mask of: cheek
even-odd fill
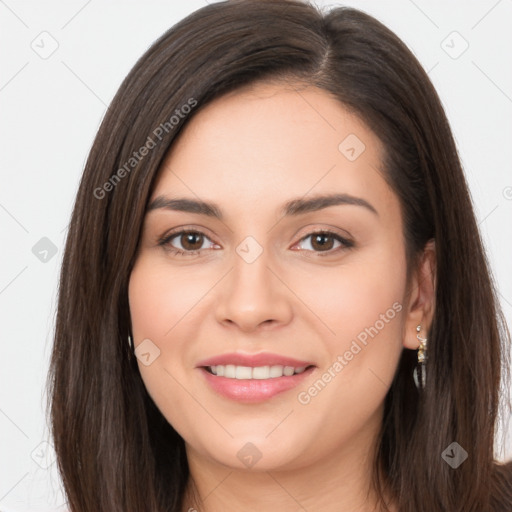
[[[368,253],[324,274],[316,274],[316,293],[309,292],[305,285],[300,292],[315,313],[329,329],[323,328],[323,341],[328,357],[320,371],[317,380],[299,391],[298,400],[308,412],[310,418],[321,418],[325,432],[337,432],[341,423],[348,433],[361,428],[380,407],[393,379],[402,350],[402,329],[404,318],[403,296],[406,284],[406,267],[405,256],[391,245],[388,249],[377,252]],[[326,416],[322,411],[330,411]]]
[[[186,370],[190,363],[187,359],[186,344],[186,337],[181,335],[180,330],[187,325],[187,313],[201,296],[198,281],[193,279],[187,279],[184,273],[171,272],[168,266],[160,264],[148,258],[141,257],[137,262],[130,277],[128,294],[133,337],[136,353],[141,353],[143,347],[150,347],[151,363],[146,365],[142,357],[138,357],[138,364],[141,375],[149,393],[156,402],[160,402],[165,390],[166,400],[179,394],[179,387],[177,383],[181,381]]]
[[[328,407],[330,403],[343,403],[355,412],[363,402],[369,406],[368,412],[382,400],[394,376],[402,349],[402,332],[404,320],[404,307],[402,303],[406,284],[406,269],[405,254],[390,244],[388,248],[378,251],[369,251],[365,254],[346,260],[346,264],[321,272],[317,271],[307,279],[297,279],[295,291],[317,316],[318,332],[322,333],[323,343],[327,357],[322,361],[322,370],[330,373],[324,377],[329,382],[324,393],[321,383],[317,388],[322,391],[322,397],[314,400]],[[306,393],[305,401],[311,398],[305,389]]]
[[[197,279],[186,279],[183,272],[174,272],[167,266],[143,256],[138,259],[130,277],[128,294],[133,337],[136,353],[138,345],[151,339],[150,346],[159,355],[148,365],[144,364],[142,356],[137,359],[140,374],[149,395],[166,420],[182,435],[192,432],[187,417],[198,411],[191,411],[190,397],[184,390],[183,384],[187,382],[190,361],[187,357],[187,335],[183,331],[184,327],[191,328],[187,321],[187,313],[196,302],[201,295]]]
[[[306,273],[290,275],[289,279],[293,281],[294,290],[323,325],[321,331],[333,349],[343,348],[345,344],[376,324],[379,331],[400,331],[401,318],[397,314],[401,308],[406,282],[405,259],[400,252],[391,248],[386,251],[373,252],[348,258],[345,263],[335,267],[316,269]],[[364,334],[359,337],[364,340]]]
[[[148,338],[164,342],[171,339],[176,328],[181,327],[187,314],[198,302],[207,289],[207,285],[210,280],[207,276],[203,279],[185,267],[174,270],[167,264],[143,257],[138,260],[131,274],[129,286],[129,302],[133,333],[135,341]]]

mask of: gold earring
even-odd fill
[[[417,389],[424,389],[426,382],[426,372],[427,350],[427,339],[420,336],[421,326],[422,325],[418,325],[416,329],[417,333],[416,336],[420,343],[418,350],[418,365],[414,368],[413,375],[414,381]]]

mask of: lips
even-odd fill
[[[314,366],[313,362],[293,358],[270,353],[246,354],[240,353],[230,353],[216,356],[200,361],[197,365],[197,367],[208,367],[220,365],[230,365],[251,367],[272,366],[287,366],[296,368],[303,367]]]
[[[216,356],[200,361],[197,366],[209,387],[218,394],[231,400],[244,403],[255,403],[267,400],[278,394],[282,393],[295,387],[310,375],[317,366],[308,361],[270,353],[249,354],[237,353],[230,353]]]

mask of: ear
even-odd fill
[[[421,326],[420,336],[427,338],[427,333],[430,329],[435,309],[436,267],[435,241],[432,239],[426,244],[423,252],[419,259],[417,266],[412,272],[408,289],[408,293],[404,302],[406,314],[405,319],[403,344],[405,348],[416,350],[419,346],[419,341],[416,336],[418,333],[416,329],[418,325]]]

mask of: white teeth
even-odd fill
[[[236,379],[248,379],[252,378],[252,368],[250,367],[240,366],[236,366],[235,371],[235,372]]]
[[[236,378],[236,369],[235,365],[226,365],[224,371],[224,377],[231,378]]]
[[[264,366],[262,367],[254,367],[252,370],[252,378],[255,379],[268,379],[270,376],[270,367],[268,366]]]
[[[285,366],[287,367],[284,367],[283,372],[285,376],[290,376],[294,374],[294,368],[289,366]]]
[[[270,372],[269,377],[271,378],[275,378],[283,376],[283,366],[275,365],[277,366],[271,366],[270,368]]]
[[[230,365],[216,365],[208,367],[214,375],[235,379],[256,379],[263,380],[271,378],[276,378],[284,376],[291,376],[295,374],[299,374],[305,371],[306,367],[299,367],[295,368],[290,366],[285,366],[279,365],[269,366],[253,367]]]

